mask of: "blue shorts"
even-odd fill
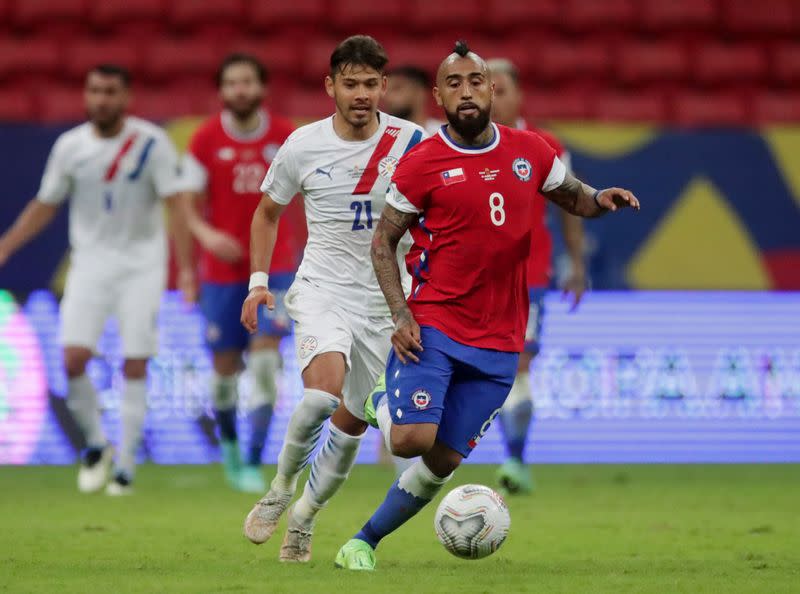
[[[540,352],[540,339],[543,320],[545,312],[544,300],[548,290],[544,288],[529,288],[529,313],[528,322],[525,335],[525,340],[524,351],[535,356]]]
[[[403,364],[392,350],[387,363],[386,379],[387,397],[393,423],[400,425],[409,424],[434,423],[439,426],[437,440],[452,448],[466,458],[484,435],[501,409],[515,379],[519,354],[467,346],[454,341],[438,330],[424,325],[421,331],[423,351],[418,353],[419,363]]]
[[[250,342],[251,336],[240,322],[242,305],[248,293],[248,283],[203,283],[201,287],[200,306],[206,320],[206,345],[214,352],[233,350],[245,350]],[[284,307],[284,297],[294,278],[294,273],[277,273],[270,276],[269,282],[271,291],[276,299],[275,309],[271,311],[264,306],[259,309],[258,324],[258,335],[263,335],[283,337],[289,335],[292,331],[291,321]]]

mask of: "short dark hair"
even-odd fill
[[[269,81],[269,72],[266,66],[257,58],[250,54],[239,52],[229,54],[224,58],[217,71],[216,76],[216,84],[218,88],[221,87],[225,71],[230,66],[237,64],[247,64],[253,67],[261,84],[267,84]]]
[[[382,74],[389,60],[385,50],[381,44],[371,36],[363,35],[354,35],[341,42],[335,49],[331,55],[330,62],[330,76],[334,77],[348,66],[364,66],[372,68]]]
[[[414,65],[402,65],[391,69],[388,73],[389,76],[401,76],[406,78],[423,87],[428,88],[431,86],[431,82],[429,74],[423,69]]]
[[[109,63],[101,63],[91,68],[87,74],[98,73],[107,76],[115,76],[119,78],[125,87],[130,87],[131,81],[131,75],[128,69],[120,65]]]

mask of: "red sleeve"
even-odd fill
[[[187,148],[187,152],[193,155],[195,159],[199,162],[208,170],[211,163],[210,155],[211,135],[207,121],[195,130],[190,140]]]
[[[561,158],[565,151],[565,147],[564,146],[557,137],[548,131],[544,130],[535,130],[534,132],[540,136],[555,152],[558,157]]]
[[[401,207],[404,199],[419,211],[427,210],[430,193],[430,183],[424,167],[426,162],[425,155],[426,151],[418,148],[424,145],[419,144],[401,158],[393,175],[389,193],[389,200],[391,204],[401,210],[406,210]]]

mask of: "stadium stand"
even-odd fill
[[[747,124],[771,121],[797,121],[796,87],[800,79],[800,0],[759,0],[756,11],[751,0],[481,0],[385,0],[366,9],[358,0],[294,0],[290,2],[219,0],[0,0],[0,117],[5,120],[52,121],[75,110],[55,108],[52,99],[40,97],[52,93],[61,96],[80,87],[85,70],[98,61],[114,61],[130,66],[136,78],[136,89],[146,101],[148,115],[157,119],[171,117],[180,106],[200,109],[205,103],[166,94],[167,89],[213,98],[213,76],[221,56],[229,50],[244,50],[258,55],[270,66],[276,90],[272,94],[294,114],[318,112],[313,97],[319,97],[332,46],[345,34],[373,32],[386,46],[393,64],[416,63],[432,72],[455,38],[464,36],[482,55],[511,57],[521,70],[530,116],[550,119],[584,117],[606,120],[654,119],[688,125]],[[23,107],[22,96],[36,99]],[[169,97],[160,109],[158,97]],[[300,103],[290,106],[289,96]]]

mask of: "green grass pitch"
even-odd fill
[[[362,594],[383,592],[502,593],[508,592],[577,593],[677,592],[726,594],[800,592],[800,466],[545,466],[536,468],[537,490],[531,497],[509,499],[512,521],[509,538],[497,554],[482,561],[463,561],[449,555],[437,542],[431,525],[436,501],[378,548],[378,572],[366,575],[333,569],[335,551],[366,521],[393,478],[391,469],[361,465],[317,522],[312,563],[302,566],[279,564],[277,556],[283,529],[269,542],[257,548],[242,537],[242,522],[256,497],[226,490],[219,467],[162,467],[142,466],[135,496],[125,499],[79,495],[75,488],[75,467],[0,468],[0,592],[264,592]],[[470,482],[492,484],[494,468],[467,465],[447,487]]]

